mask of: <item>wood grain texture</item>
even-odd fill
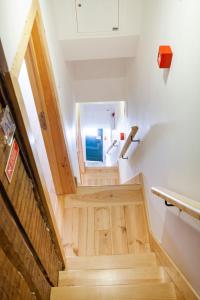
[[[30,289],[35,292],[38,299],[43,300],[48,300],[50,295],[50,285],[47,281],[44,275],[38,265],[32,253],[26,243],[23,237],[11,215],[7,208],[1,195],[0,196],[0,246],[6,254],[10,261],[15,266],[17,270],[21,272],[25,279]]]
[[[118,206],[114,207],[111,207],[111,211],[112,231],[112,236],[113,248],[113,252],[116,254],[121,254],[128,253],[127,232],[125,217],[124,207],[122,206]]]
[[[118,186],[103,191],[101,190],[96,192],[96,189],[91,187],[92,193],[89,187],[83,190],[79,193],[75,195],[69,195],[65,197],[65,209],[68,215],[71,215],[70,220],[72,223],[72,234],[68,232],[68,237],[72,236],[72,241],[68,243],[67,256],[72,256],[72,253],[77,256],[102,255],[137,253],[148,253],[150,250],[148,236],[148,231],[143,201],[141,191],[138,187],[124,186],[116,187]],[[66,234],[64,231],[63,241],[67,239]],[[67,218],[65,228],[66,228],[69,221]]]
[[[108,270],[110,269],[102,270],[78,270],[64,271],[60,272],[59,281],[59,286],[95,286],[104,285],[102,286],[111,285],[131,285],[137,283],[148,283],[163,282],[164,278],[164,271],[162,267],[155,266],[153,267],[141,267],[130,269],[114,269]]]
[[[1,248],[0,251],[0,271],[1,269],[0,276],[0,299],[3,300],[13,299],[18,300],[24,299],[29,300],[36,300],[36,295],[32,292],[34,291],[30,289],[21,273],[17,270],[5,254]]]
[[[53,288],[51,295],[51,300],[68,300],[66,299],[75,300],[95,300],[93,299],[100,300],[141,300],[175,300],[176,298],[175,290],[173,284],[169,283],[156,283],[158,284],[141,285],[143,284],[128,286],[107,286],[89,287],[91,288],[85,287],[65,287]]]
[[[122,255],[100,256],[89,256],[69,257],[68,260],[68,270],[89,269],[121,269],[126,269],[133,268],[141,266],[156,266],[157,262],[156,257],[154,253],[143,253],[141,254],[134,254]]]
[[[119,184],[119,171],[118,167],[87,167],[86,166],[85,171],[82,175],[81,173],[81,181],[83,186],[98,186],[111,185],[115,185]]]

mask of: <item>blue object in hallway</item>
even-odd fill
[[[86,134],[86,160],[91,161],[103,161],[103,129],[98,129],[98,135],[96,136],[87,136]]]

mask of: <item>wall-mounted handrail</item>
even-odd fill
[[[137,133],[139,128],[137,127],[139,126],[134,126],[130,128],[132,129],[131,130],[122,149],[120,154],[120,158],[125,159],[127,159],[127,157],[125,157],[125,155],[129,147],[132,142],[138,142],[139,144],[140,140],[134,140],[134,138]]]
[[[110,146],[108,148],[106,152],[108,154],[112,149],[113,148],[116,146],[117,142],[117,140],[114,140]]]
[[[181,210],[196,218],[200,220],[200,202],[193,200],[184,196],[168,190],[162,187],[152,187],[151,189],[152,193],[161,198],[164,200],[166,205],[169,206],[175,206]]]

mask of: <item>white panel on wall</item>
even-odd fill
[[[111,32],[118,29],[119,23],[119,0],[76,0],[76,6],[77,26],[78,32],[86,33],[93,32]]]

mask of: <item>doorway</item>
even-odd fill
[[[86,142],[85,140],[86,146],[86,161],[101,162],[103,162],[103,130],[102,128],[100,129],[94,130],[94,133],[87,133],[86,138]]]
[[[45,147],[54,184],[57,195],[61,195],[75,192],[76,188],[71,165],[68,153],[66,137],[65,137],[62,123],[59,110],[58,101],[55,84],[50,62],[48,55],[48,51],[43,32],[37,14],[33,25],[28,45],[24,59],[24,63],[26,68],[34,100],[34,104],[37,114],[37,118],[39,122]]]
[[[114,102],[99,102],[77,103],[77,144],[81,182],[82,185],[95,185],[118,184],[119,182],[118,160],[120,148],[120,140],[119,138],[125,118],[125,113],[126,102],[122,101],[118,101]]]

